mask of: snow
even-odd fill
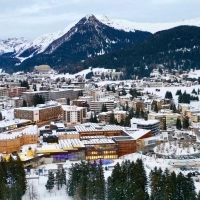
[[[194,88],[197,92],[199,88],[200,90],[200,85],[196,85],[188,87],[184,86],[180,86],[174,87],[176,86],[168,87],[145,87],[143,91],[144,93],[147,92],[152,93],[159,96],[159,97],[164,98],[165,98],[165,95],[167,91],[170,91],[172,94],[174,101],[176,104],[177,106],[178,102],[178,95],[175,95],[177,91],[177,90],[181,90],[183,94],[184,91],[186,91],[186,92],[191,94],[191,93]],[[200,108],[200,103],[199,101],[193,102],[191,101],[190,105],[194,105],[197,107],[195,108]],[[156,91],[157,88],[161,89],[159,90],[161,91]],[[200,99],[200,95],[198,95],[199,97]]]
[[[200,70],[193,70],[195,71],[191,70],[188,74],[188,78],[194,78],[198,79],[199,76],[200,78]]]
[[[75,77],[80,76],[81,76],[85,77],[88,73],[92,72],[96,75],[101,75],[102,73],[106,73],[115,72],[115,69],[111,69],[99,68],[89,68],[84,70],[83,70],[75,74],[68,74],[70,73],[62,74],[57,74],[59,75],[51,74],[50,77],[51,79],[56,80],[58,78],[68,78],[75,79]],[[102,83],[104,83],[103,81]]]
[[[0,55],[4,53],[16,52],[18,51],[29,43],[25,38],[9,38],[5,40],[0,40]]]
[[[54,164],[48,164],[39,166],[37,169],[44,169],[44,174],[39,176],[39,180],[35,179],[28,179],[28,183],[32,183],[36,186],[39,197],[40,200],[61,200],[65,199],[68,200],[72,200],[72,198],[67,195],[65,190],[65,186],[58,190],[55,186],[51,192],[48,192],[45,187],[46,181],[47,183],[47,178],[48,170],[54,170],[58,168],[57,164],[61,163],[56,163],[56,164],[52,163]],[[147,176],[149,176],[150,171],[156,167],[158,168],[161,167],[164,171],[167,167],[171,173],[174,170],[177,175],[180,171],[181,173],[180,168],[175,168],[172,164],[171,166],[169,161],[174,162],[177,160],[171,159],[156,158],[153,156],[149,156],[143,155],[139,153],[135,153],[131,154],[125,155],[118,159],[114,159],[112,163],[108,165],[104,165],[104,167],[107,166],[111,166],[111,167],[115,166],[117,162],[121,163],[125,160],[135,161],[138,159],[142,159],[144,164],[144,167],[147,173]],[[68,160],[64,163],[62,163],[64,168],[67,170],[70,168],[72,163],[76,163],[81,161],[68,161]],[[107,172],[105,169],[104,174],[106,180],[111,174],[112,172],[112,169],[108,169]],[[30,178],[35,177],[36,177],[35,171],[36,170],[32,169],[30,174],[26,176]],[[197,193],[200,189],[200,183],[195,181],[195,183]],[[28,200],[28,198],[27,194],[25,194],[22,200]],[[187,172],[181,172],[186,175],[190,171],[185,171]],[[200,158],[196,159],[195,160],[195,161],[200,162]],[[199,169],[198,165],[197,168]]]
[[[103,15],[96,15],[97,19],[103,23],[111,27],[119,30],[123,30],[127,32],[131,32],[129,31],[135,32],[135,30],[148,31],[152,33],[155,33],[159,31],[168,29],[179,26],[183,25],[196,26],[200,26],[200,18],[192,19],[188,20],[184,20],[176,22],[162,23],[146,23],[134,22],[122,19],[109,19],[107,16]]]
[[[54,32],[56,33],[51,33],[45,34],[37,38],[32,42],[27,44],[21,49],[17,53],[17,57],[22,60],[27,59],[25,58],[21,58],[18,56],[26,50],[30,48],[32,48],[37,49],[37,53],[40,53],[46,50],[46,49],[52,42],[61,37],[69,31],[77,22],[77,21],[70,24],[62,30],[60,31]],[[34,56],[32,55],[28,57],[30,57]]]

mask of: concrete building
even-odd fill
[[[99,89],[94,88],[96,89],[91,89],[89,92],[89,96],[93,96],[94,101],[98,101],[100,99],[105,97],[105,92],[101,92],[103,91]]]
[[[46,105],[46,104],[41,105],[38,107],[25,107],[15,108],[14,111],[14,117],[16,118],[23,119],[27,119],[32,121],[33,122],[37,122],[46,121],[52,119],[58,119],[59,116],[61,116],[61,108],[60,104],[55,103],[55,104]]]
[[[48,65],[38,65],[40,66],[35,66],[34,69],[35,72],[42,73],[47,73],[51,71],[51,67]]]
[[[147,120],[135,118],[132,118],[131,121],[131,126],[132,128],[136,128],[148,130],[151,130],[153,135],[154,135],[154,136],[159,134],[160,132],[160,121],[158,120]]]
[[[70,100],[74,100],[74,99],[78,98],[78,95],[81,90],[82,92],[82,89],[64,89],[58,88],[54,90],[51,90],[49,93],[49,98],[52,100],[61,99],[59,98],[64,98],[68,99],[69,98]]]
[[[23,92],[22,95],[22,99],[26,101],[29,107],[30,106],[34,105],[33,99],[35,95],[39,95],[43,97],[45,99],[45,103],[46,101],[50,101],[50,96],[49,91],[32,91],[30,92]]]
[[[62,117],[64,124],[68,127],[74,127],[76,125],[86,122],[86,120],[87,108],[85,107],[70,106],[66,105],[62,105]]]
[[[9,100],[9,101],[13,108],[16,108],[24,106],[23,105],[23,99],[19,97],[14,97]]]
[[[0,96],[8,96],[8,94],[7,87],[0,87]]]
[[[12,88],[8,88],[8,96],[11,97],[17,97],[22,95],[22,93],[27,91],[27,88],[25,87],[10,87]]]
[[[106,107],[108,111],[112,111],[114,108],[114,101],[105,101],[102,100],[98,101],[91,101],[90,106],[90,110],[96,112],[101,112],[103,104],[107,106]]]

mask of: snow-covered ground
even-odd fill
[[[184,86],[180,87],[182,86],[177,87],[173,86],[174,87],[148,87],[144,88],[144,93],[147,92],[155,94],[159,96],[160,97],[164,98],[167,91],[170,91],[172,93],[173,97],[175,103],[178,104],[178,95],[176,95],[177,90],[181,90],[182,92],[182,94],[185,90],[187,94],[188,92],[190,95],[192,91],[194,88],[197,92],[199,88],[200,90],[200,85],[197,85],[189,87]],[[191,101],[191,106],[193,106],[197,108],[200,108],[200,102],[198,101],[193,101],[192,103]],[[157,88],[161,89],[159,90],[161,91],[156,91]],[[198,95],[199,97],[200,99],[200,95]]]
[[[147,177],[149,175],[150,171],[156,167],[158,168],[161,167],[164,171],[166,167],[167,168],[168,168],[170,172],[175,171],[177,174],[182,171],[179,169],[181,168],[176,168],[171,165],[170,166],[170,159],[157,158],[151,157],[137,153],[133,153],[133,154],[126,155],[118,159],[113,160],[113,163],[103,166],[113,166],[118,162],[120,163],[124,161],[122,160],[127,160],[136,161],[138,158],[143,160],[145,169],[147,173]],[[45,187],[45,185],[47,181],[47,176],[41,175],[40,177],[39,175],[39,180],[35,179],[31,179],[27,181],[30,183],[33,183],[37,189],[38,195],[40,200],[61,200],[65,199],[68,200],[72,200],[72,198],[67,195],[65,190],[65,186],[58,190],[55,186],[51,192],[48,192]],[[48,170],[57,169],[57,164],[46,164],[48,165],[44,165],[37,167],[44,170],[45,171],[44,175],[48,173]],[[66,163],[62,163],[64,168],[67,169],[71,167],[72,161],[66,161]],[[107,171],[103,171],[105,172],[105,176],[106,180],[111,174],[113,170],[109,170]],[[200,184],[199,182],[195,182],[196,189],[197,193],[200,189]],[[32,170],[30,175],[26,175],[29,177],[35,177],[35,170]],[[28,196],[29,195],[25,194],[22,200],[29,200]],[[182,173],[186,174],[190,171],[185,171],[187,172],[182,172]],[[200,162],[200,158],[195,160]],[[198,170],[200,170],[200,167],[198,167]],[[171,160],[171,161],[175,161],[176,160]]]
[[[188,145],[186,148],[182,142],[182,144],[178,144],[178,142],[174,141],[172,142],[160,143],[162,144],[158,145],[154,148],[154,152],[157,153],[164,155],[189,155],[199,153],[199,150],[195,150],[197,149],[192,146],[194,145]]]

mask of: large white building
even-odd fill
[[[65,105],[62,105],[63,114],[62,118],[64,123],[67,127],[74,127],[74,126],[85,122],[86,120],[87,112],[87,108],[85,107],[81,107]]]
[[[158,135],[160,132],[160,127],[159,129],[160,123],[160,121],[158,120],[147,120],[135,118],[132,118],[131,121],[131,126],[132,128],[136,128],[148,130],[151,130],[153,135]]]

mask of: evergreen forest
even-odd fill
[[[135,161],[125,160],[121,164],[117,163],[114,168],[110,176],[106,180],[104,176],[104,170],[108,170],[108,167],[103,168],[102,164],[100,159],[99,165],[94,161],[92,165],[90,162],[84,162],[73,164],[69,174],[69,178],[67,182],[67,194],[75,199],[84,200],[200,200],[200,193],[196,195],[194,183],[190,175],[185,176],[181,173],[177,174],[173,172],[171,174],[167,168],[164,172],[161,168],[156,167],[149,173],[148,177],[145,170],[143,162],[140,158]]]
[[[23,164],[19,157],[17,156],[15,160],[11,155],[8,160],[1,158],[0,167],[0,200],[21,200],[23,195],[24,195],[27,188],[26,174],[25,173],[24,169]]]

